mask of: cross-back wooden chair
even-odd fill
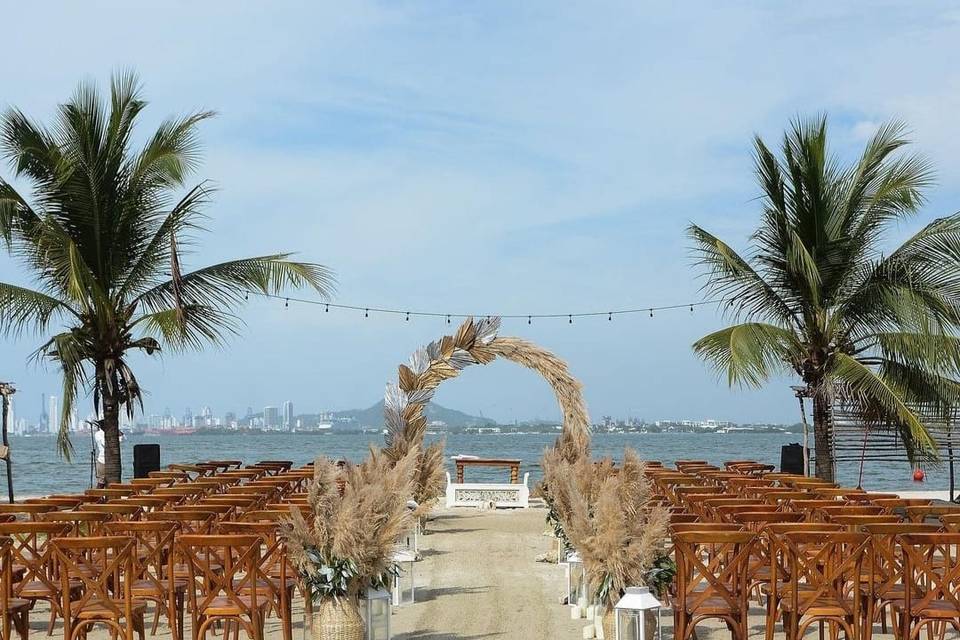
[[[845,497],[849,502],[856,503],[867,503],[874,504],[878,500],[900,499],[899,495],[895,493],[888,493],[868,492],[860,490],[848,492]]]
[[[263,627],[265,611],[270,604],[270,595],[258,586],[261,538],[255,535],[182,535],[177,542],[181,555],[186,559],[189,578],[188,595],[192,620],[193,640],[205,639],[207,628],[219,621],[238,624],[255,640],[263,640]],[[218,572],[211,565],[211,559],[216,559],[222,568]]]
[[[164,470],[150,471],[147,477],[167,480],[171,483],[178,483],[191,480],[189,474],[183,471]]]
[[[204,495],[204,488],[195,486],[189,482],[184,482],[168,487],[160,487],[153,490],[150,495],[168,497],[174,497],[174,504],[184,504],[193,502]]]
[[[238,468],[243,464],[243,460],[210,460],[206,462],[211,465],[215,465],[220,473],[227,471],[231,469]]]
[[[227,505],[233,508],[233,519],[237,518],[239,514],[255,508],[261,504],[260,498],[249,495],[218,495],[205,498],[197,503],[198,508],[202,508],[206,505]]]
[[[69,585],[74,581],[81,581],[82,588],[78,596],[65,595],[62,600],[64,620],[64,638],[71,640],[86,635],[90,628],[97,624],[106,624],[112,631],[127,640],[132,640],[135,632],[140,640],[144,640],[144,620],[145,602],[133,599],[129,579],[132,575],[134,543],[133,538],[120,536],[110,537],[56,538],[52,543],[60,575],[62,593],[69,594]]]
[[[832,507],[841,504],[834,500],[817,498],[813,499],[807,498],[808,499],[790,500],[790,510],[805,513],[812,516],[821,509],[828,507]]]
[[[780,601],[789,590],[789,577],[791,573],[788,556],[783,543],[784,535],[793,532],[812,533],[823,535],[844,531],[842,525],[812,521],[808,521],[806,514],[798,512],[783,512],[786,513],[798,513],[804,518],[800,521],[792,522],[771,523],[762,528],[760,534],[762,538],[761,544],[770,562],[769,571],[765,572],[766,582],[762,581],[759,577],[755,577],[759,584],[761,594],[766,595],[765,640],[772,640],[774,636],[774,629],[780,607]]]
[[[296,574],[290,567],[284,542],[279,535],[279,527],[275,522],[226,522],[219,525],[220,534],[249,535],[258,535],[261,539],[262,543],[258,568],[259,575],[256,586],[272,597],[271,605],[281,620],[282,631],[284,640],[292,640],[292,611],[293,591],[298,585]],[[306,590],[300,586],[305,598],[309,600]],[[305,600],[305,606],[309,607],[309,603]]]
[[[901,640],[915,640],[925,626],[940,636],[948,623],[960,634],[960,533],[911,533],[898,535],[898,541],[903,553],[905,589],[903,600],[892,603],[900,617]]]
[[[960,533],[960,514],[944,514],[939,517],[942,527],[945,532],[956,533]]]
[[[785,551],[790,573],[788,583],[779,604],[783,617],[784,630],[788,640],[797,640],[802,638],[807,628],[815,622],[831,626],[831,637],[836,637],[838,629],[842,629],[849,640],[858,640],[869,636],[871,623],[864,614],[862,589],[872,590],[872,559],[869,534],[846,532],[791,532],[783,534],[780,547]],[[774,584],[781,579],[774,573]],[[775,572],[778,565],[773,563]]]
[[[12,550],[13,540],[9,537],[0,537],[0,616],[2,616],[2,637],[6,640],[10,640],[11,623],[22,640],[27,640],[29,636],[29,614],[32,604],[29,600],[13,597],[13,559]]]
[[[293,467],[293,461],[287,460],[262,460],[251,466],[273,469],[277,473],[288,471]]]
[[[938,527],[933,524],[909,523],[862,524],[862,530],[871,536],[871,547],[873,555],[874,576],[872,592],[864,590],[864,596],[868,598],[868,619],[874,621],[879,618],[882,632],[887,634],[887,619],[889,614],[893,628],[897,630],[892,604],[904,598],[904,565],[902,551],[898,545],[897,536],[910,533],[938,533]]]
[[[825,521],[842,525],[851,531],[861,531],[864,526],[874,524],[894,524],[901,523],[902,519],[898,516],[890,514],[841,514],[827,517]]]
[[[91,511],[71,510],[67,511],[54,511],[39,515],[41,521],[68,524],[70,528],[68,536],[72,537],[91,536],[101,536],[103,524],[113,519],[112,515],[105,513],[99,513]]]
[[[184,631],[183,608],[187,584],[186,578],[175,573],[175,537],[180,528],[175,522],[110,522],[105,525],[105,532],[115,536],[127,536],[134,540],[132,568],[129,579],[129,587],[134,598],[155,603],[156,608],[151,634],[156,635],[161,608],[165,613],[173,640],[182,640]]]
[[[726,624],[734,640],[747,640],[747,626],[749,579],[749,561],[756,534],[746,531],[690,531],[673,534],[674,546],[677,559],[677,593],[675,605],[676,635],[677,640],[686,640],[694,635],[697,623],[710,618],[718,618]],[[705,553],[706,548],[712,549],[712,553]]]
[[[135,487],[141,492],[150,490],[162,486],[167,486],[171,484],[171,480],[166,478],[149,477],[145,478],[135,478],[130,480],[129,484]]]
[[[16,503],[12,504],[0,504],[0,515],[14,515],[16,519],[23,520],[29,519],[34,520],[38,519],[39,514],[55,511],[58,507],[48,504],[35,504]]]
[[[788,509],[792,510],[792,503],[799,500],[806,500],[811,498],[811,494],[802,491],[792,490],[779,489],[772,491],[766,491],[760,494],[760,498],[765,502],[778,505],[783,509]]]
[[[80,510],[111,515],[113,521],[137,520],[143,512],[143,508],[135,504],[128,504],[111,502],[103,504],[89,504],[81,505]]]
[[[248,511],[240,515],[238,521],[247,522],[265,521],[266,522],[277,522],[290,517],[290,510],[289,505],[284,509],[265,509]]]
[[[0,535],[11,538],[10,550],[12,563],[23,569],[23,577],[12,586],[11,598],[27,600],[32,605],[39,601],[48,602],[50,609],[50,617],[47,634],[52,634],[56,618],[61,615],[61,600],[60,585],[50,543],[53,538],[67,535],[70,529],[69,525],[49,522],[16,522],[0,524]],[[77,591],[81,585],[77,583],[71,585],[71,591]]]
[[[754,499],[748,498],[719,496],[708,498],[701,501],[700,512],[706,517],[714,521],[721,520],[718,511],[721,507],[740,507],[744,506],[751,507],[757,506],[758,502]]]

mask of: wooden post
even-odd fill
[[[9,448],[8,433],[8,419],[10,398],[16,391],[12,384],[0,382],[0,396],[2,396],[2,443],[6,451],[6,455],[5,460],[9,503],[14,504],[14,495],[12,471],[12,455]]]

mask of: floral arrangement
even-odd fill
[[[359,465],[347,464],[341,467],[326,458],[317,458],[314,467],[314,477],[309,490],[309,511],[306,515],[297,507],[291,507],[291,516],[281,524],[281,534],[286,544],[291,562],[312,592],[314,600],[354,598],[368,587],[381,587],[389,584],[397,569],[391,559],[397,539],[412,526],[412,515],[406,504],[412,494],[418,450],[414,449],[394,463],[379,450],[371,449],[369,457]],[[342,493],[338,484],[338,477],[342,485]]]
[[[665,585],[672,581],[675,570],[662,553],[662,544],[667,534],[669,515],[667,510],[652,500],[653,492],[649,481],[644,474],[644,464],[633,450],[626,448],[622,465],[617,466],[608,458],[598,461],[582,458],[572,463],[560,462],[551,489],[559,511],[564,514],[564,531],[581,556],[588,579],[595,592],[596,600],[611,609],[629,586],[646,585],[663,594]]]

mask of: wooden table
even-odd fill
[[[457,484],[464,484],[464,470],[466,466],[507,467],[510,469],[510,484],[519,484],[520,469],[521,459],[489,458],[454,458],[456,466],[456,472]]]

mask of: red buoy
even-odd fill
[[[923,482],[925,479],[925,472],[920,468],[916,468],[913,473],[913,480],[916,482]]]

